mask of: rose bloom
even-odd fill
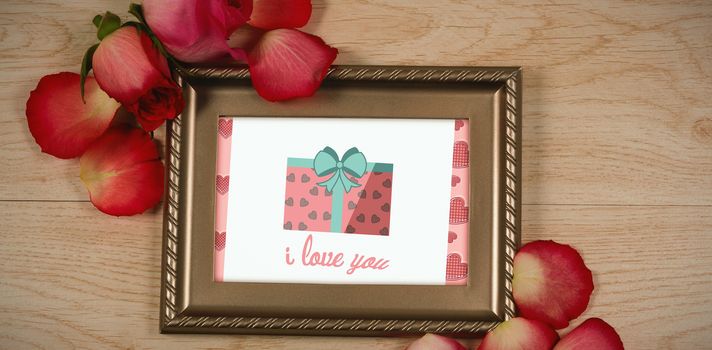
[[[172,119],[182,111],[184,104],[181,88],[172,79],[166,58],[162,56],[147,34],[131,26],[126,26],[118,29],[103,39],[94,53],[92,63],[95,78],[100,87],[110,96],[123,104],[127,110],[134,114],[141,126],[147,131],[155,130],[167,119]]]
[[[232,1],[218,0],[143,0],[143,8],[146,21],[153,32],[161,41],[168,52],[183,62],[200,63],[228,57],[248,64],[253,85],[259,95],[269,101],[278,101],[314,95],[339,51],[328,45],[320,38],[296,29],[305,25],[311,16],[312,8],[310,0],[236,0]],[[239,44],[230,47],[227,38],[235,39]]]

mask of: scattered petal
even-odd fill
[[[318,37],[292,29],[277,29],[265,33],[248,55],[248,62],[253,84],[259,95],[270,101],[276,101],[299,97],[311,96],[320,85],[330,66],[336,57],[338,50],[327,45]]]
[[[487,334],[478,348],[478,350],[551,350],[558,339],[558,334],[547,325],[541,322],[518,317],[505,322],[496,327],[495,329]]]
[[[35,90],[32,91],[26,105],[26,113],[28,125],[31,133],[44,152],[59,158],[69,159],[79,156],[108,128],[120,104],[101,90],[93,77],[87,77],[85,84],[85,102],[83,102],[80,93],[80,75],[75,73],[63,72],[42,77]]]
[[[163,193],[163,166],[159,158],[157,147],[146,132],[140,129],[123,127],[115,127],[110,129],[90,146],[80,159],[80,177],[89,192],[91,201],[98,209],[105,213],[116,216],[122,216],[139,214],[156,205],[160,200]]]
[[[307,24],[311,16],[312,10],[311,0],[253,0],[253,6],[251,15],[248,23],[253,26],[268,30],[282,28],[300,28]]]
[[[148,131],[156,130],[166,119],[172,119],[182,111],[184,104],[181,89],[172,80],[166,58],[162,56],[154,46],[147,34],[133,27],[127,26],[115,31],[102,40],[93,57],[93,70],[97,81],[104,91],[125,105],[126,109],[133,113],[143,128]]]
[[[556,350],[587,350],[591,349],[602,350],[623,350],[624,347],[620,337],[613,327],[604,321],[598,318],[592,318],[585,321],[560,340],[553,349]]]
[[[574,248],[551,241],[536,241],[523,246],[515,256],[513,274],[513,294],[515,302],[523,317],[539,320],[548,324],[557,329],[567,327],[569,321],[576,318],[586,309],[592,292],[594,288],[591,271],[587,268],[578,252]]]
[[[149,26],[170,54],[179,60],[186,62],[203,62],[217,59],[228,54],[239,60],[245,60],[245,52],[241,49],[231,49],[227,43],[227,39],[237,28],[246,23],[252,9],[252,2],[248,0],[235,0],[231,1],[219,0],[187,0],[183,1],[165,0],[143,0],[143,6],[144,16]]]
[[[441,336],[433,334],[426,334],[408,346],[405,350],[466,350],[466,348],[458,342],[456,340]]]

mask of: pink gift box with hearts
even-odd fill
[[[367,163],[366,170],[359,179],[350,175],[349,179],[358,185],[347,190],[342,187],[334,187],[331,192],[323,183],[328,181],[334,174],[319,176],[312,165],[313,160],[304,158],[289,158],[285,179],[286,183],[283,226],[285,230],[290,230],[345,233],[389,236],[390,228],[391,198],[393,179],[392,165],[384,163]]]

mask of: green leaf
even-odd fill
[[[100,15],[96,15],[93,19],[92,21],[96,28],[98,29],[102,20],[103,17]]]
[[[143,14],[142,6],[140,4],[132,3],[131,2],[128,12],[138,19],[140,23],[146,24],[145,18]]]
[[[97,35],[98,39],[101,40],[110,34],[121,26],[121,21],[119,17],[111,12],[107,11],[103,17],[100,23],[98,28]]]
[[[83,57],[80,72],[80,90],[82,101],[85,102],[84,97],[84,88],[86,77],[88,76],[89,72],[92,68],[92,61],[94,53],[99,45],[100,44],[95,44],[88,49]]]

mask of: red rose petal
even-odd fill
[[[311,0],[253,0],[253,6],[251,15],[248,23],[253,26],[268,30],[282,28],[298,28],[306,25],[311,16],[312,10]]]
[[[466,350],[466,348],[458,342],[453,339],[433,334],[427,334],[420,338],[408,346],[405,350]]]
[[[556,350],[587,350],[591,349],[602,350],[623,350],[624,347],[620,337],[617,333],[614,328],[604,321],[598,318],[592,318],[585,321],[560,340],[553,349]]]
[[[109,130],[91,145],[80,159],[80,177],[90,193],[91,202],[100,210],[105,213],[116,216],[135,215],[155,206],[160,200],[163,193],[163,167],[156,146],[147,133],[141,129],[118,127]]]
[[[35,90],[32,91],[26,105],[26,114],[29,128],[31,133],[44,152],[59,158],[67,159],[76,157],[82,154],[93,141],[107,130],[120,104],[100,89],[93,77],[87,77],[85,85],[85,103],[81,100],[80,89],[80,76],[75,73],[63,72],[42,77]]]
[[[548,324],[557,329],[567,327],[569,321],[579,316],[586,309],[592,292],[594,288],[591,271],[587,268],[578,252],[570,246],[561,244],[551,241],[535,241],[524,246],[515,256],[513,274],[513,294],[515,303],[518,307],[523,317],[539,320]]]
[[[518,317],[505,322],[496,327],[495,329],[487,334],[478,348],[478,350],[551,350],[558,339],[558,334],[547,325],[541,322]]]
[[[311,96],[320,85],[329,67],[336,57],[338,50],[327,45],[318,37],[292,29],[277,29],[265,33],[256,45],[250,51],[248,55],[248,62],[253,84],[259,95],[270,101],[276,101],[299,97]]]

